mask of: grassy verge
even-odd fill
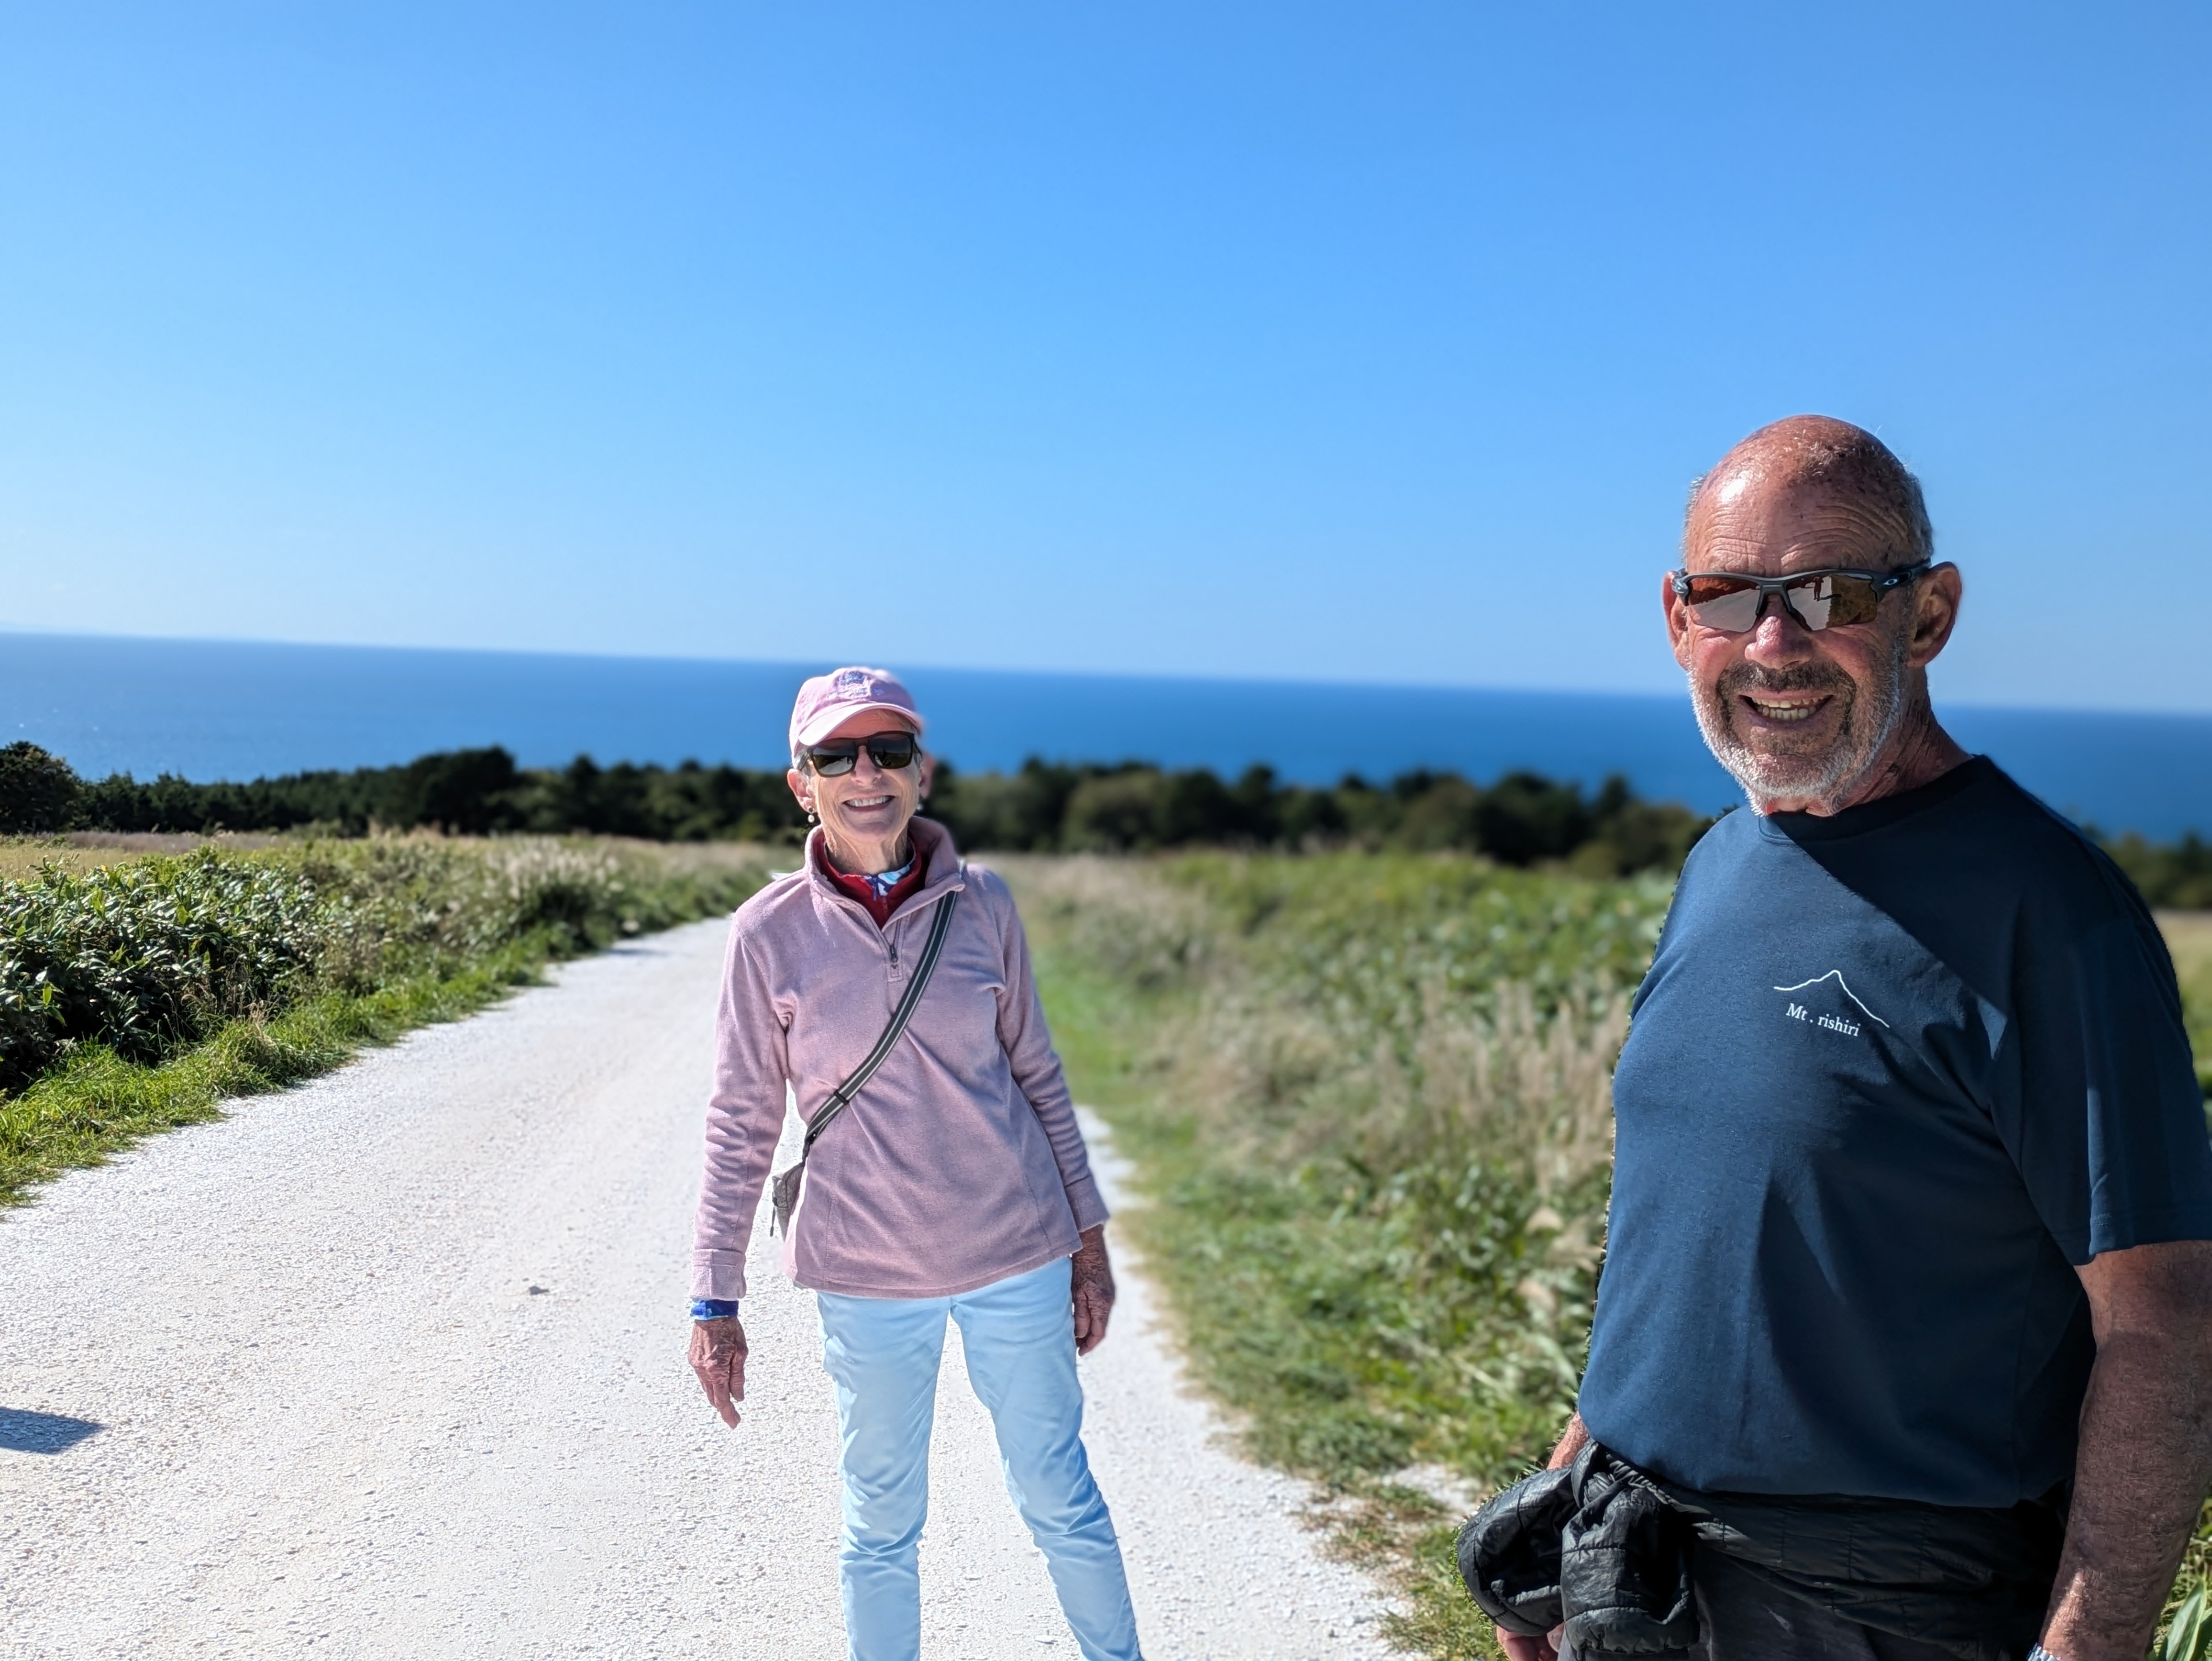
[[[1408,1651],[1443,1658],[1492,1655],[1449,1565],[1450,1509],[1424,1490],[1445,1473],[1477,1489],[1510,1480],[1542,1454],[1572,1402],[1586,1332],[1609,1156],[1609,1070],[1625,1025],[1625,996],[1646,961],[1667,894],[1662,885],[1495,871],[1465,859],[1349,854],[1296,858],[1200,855],[1155,864],[1095,861],[1008,862],[1034,936],[1054,1030],[1082,1097],[1107,1114],[1154,1204],[1127,1219],[1173,1299],[1196,1376],[1242,1415],[1255,1456],[1322,1482],[1331,1498],[1320,1512],[1338,1550],[1382,1570],[1405,1598],[1394,1636]]]
[[[2212,911],[2167,911],[2158,913],[2158,921],[2168,945],[2179,980],[2201,1082],[2209,1098],[2212,1097]]]
[[[223,1098],[276,1089],[337,1067],[362,1045],[389,1042],[414,1027],[470,1013],[538,977],[545,964],[637,934],[729,910],[761,884],[767,866],[761,850],[726,847],[672,849],[593,841],[482,841],[418,837],[355,843],[312,843],[101,861],[52,861],[0,886],[0,1056],[17,1088],[0,1098],[0,1204],[20,1202],[33,1187],[70,1167],[89,1165],[151,1133],[217,1116]]]
[[[1457,1659],[1497,1653],[1458,1583],[1449,1549],[1459,1508],[1431,1496],[1451,1476],[1476,1494],[1512,1479],[1540,1457],[1571,1406],[1579,1377],[1609,1173],[1609,1068],[1667,897],[1662,885],[1492,870],[1466,859],[1338,854],[1312,857],[1200,855],[1165,861],[999,861],[1023,900],[1054,1032],[1080,1097],[1106,1114],[1153,1204],[1125,1218],[1170,1293],[1195,1376],[1242,1416],[1252,1453],[1325,1486],[1317,1517],[1339,1551],[1382,1573],[1403,1603],[1390,1635],[1408,1653]],[[2176,1599],[2212,1567],[2212,1534],[2199,1534]],[[2208,985],[2191,993],[2196,1019],[2212,1013]]]

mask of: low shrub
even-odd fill
[[[316,963],[330,932],[313,885],[297,869],[205,852],[180,858],[155,859],[76,874],[50,865],[27,881],[0,883],[0,1091],[16,1091],[76,1044],[100,1042],[127,1060],[149,1062],[231,1020],[273,1006]]]
[[[77,872],[52,862],[25,879],[0,881],[0,1203],[68,1165],[87,1162],[147,1131],[207,1116],[222,1095],[276,1086],[337,1064],[358,1043],[380,1041],[422,1021],[466,1013],[530,977],[545,962],[591,951],[617,939],[733,909],[766,878],[758,850],[696,849],[520,838],[478,842],[420,837],[295,843],[244,853],[209,849]]]

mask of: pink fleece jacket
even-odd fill
[[[934,974],[898,1046],[815,1145],[787,1263],[803,1287],[861,1297],[919,1298],[953,1295],[1040,1266],[1075,1251],[1079,1232],[1107,1219],[1032,977],[1026,940],[1010,892],[994,873],[959,864],[948,831],[919,818],[910,831],[928,878],[879,930],[865,909],[821,874],[816,830],[799,871],[773,881],[737,911],[727,952],[707,1127],[704,1180],[696,1221],[692,1297],[732,1299],[744,1296],[745,1247],[784,1119],[787,1080],[801,1114],[811,1117],[876,1043],[921,952],[937,905],[956,889],[963,891]]]

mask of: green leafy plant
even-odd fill
[[[2184,1555],[2162,1619],[2160,1631],[2151,1649],[2151,1661],[2212,1661],[2212,1499],[2201,1507],[2196,1528]]]
[[[2212,1653],[2212,1605],[2208,1605],[2206,1590],[2201,1585],[2185,1597],[2172,1616],[2162,1652],[2164,1661],[2203,1661]]]
[[[765,859],[757,849],[666,848],[537,838],[474,841],[418,837],[288,844],[248,853],[207,849],[76,872],[51,861],[22,880],[0,881],[0,1203],[68,1165],[88,1162],[145,1133],[208,1116],[222,1096],[276,1087],[338,1063],[355,1046],[478,1007],[552,960],[592,950],[622,937],[731,910],[765,879]]]
[[[315,961],[325,933],[313,885],[299,872],[209,852],[73,873],[50,865],[28,881],[0,884],[0,1089],[16,1090],[76,1044],[101,1042],[130,1061],[149,1062],[229,1020],[275,1004]]]

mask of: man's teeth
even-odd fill
[[[1796,701],[1766,701],[1747,695],[1747,699],[1758,713],[1767,719],[1784,721],[1802,721],[1816,711],[1825,699],[1816,698]]]

